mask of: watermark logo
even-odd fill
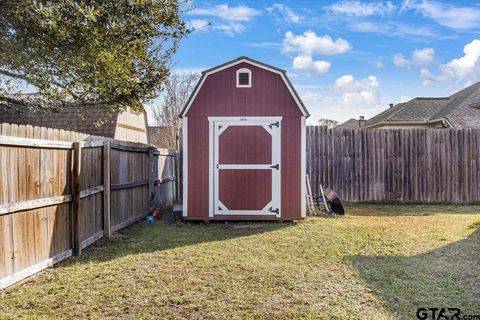
[[[459,308],[455,308],[443,307],[439,308],[433,307],[428,308],[418,308],[416,313],[417,319],[422,320],[480,320],[480,314],[475,315],[471,315],[463,314]]]

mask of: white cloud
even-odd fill
[[[406,102],[411,100],[413,98],[408,97],[410,96],[401,95],[398,101],[397,102],[397,103],[401,103]]]
[[[425,48],[423,49],[415,49],[412,53],[412,60],[413,64],[420,66],[425,66],[432,65],[435,61],[435,50],[432,48]]]
[[[451,70],[458,78],[463,78],[472,73],[477,71],[479,66],[480,50],[480,39],[476,39],[464,46],[463,53],[464,51],[464,57],[456,58],[447,63],[444,68]]]
[[[375,68],[380,69],[384,67],[384,66],[383,62],[379,60],[374,60],[376,61],[372,61],[371,63]]]
[[[322,60],[314,61],[311,56],[303,56],[301,55],[294,58],[293,63],[293,68],[296,70],[301,70],[306,71],[307,75],[321,75],[327,72],[330,68],[330,63]]]
[[[194,31],[207,31],[210,24],[207,20],[203,19],[194,19],[187,22],[187,27],[194,29]]]
[[[304,91],[299,92],[311,115],[309,119],[309,123],[315,123],[321,118],[325,118],[338,120],[342,122],[352,118],[358,118],[360,116],[371,117],[385,109],[385,104],[380,98],[380,84],[377,78],[372,75],[362,79],[357,79],[351,75],[345,75],[338,78],[330,88],[309,88]],[[319,90],[329,90],[323,94]]]
[[[422,26],[408,25],[396,22],[386,21],[381,23],[377,23],[369,21],[351,21],[345,26],[352,30],[357,32],[372,33],[383,34],[388,36],[403,37],[407,37],[411,38],[411,36],[420,37],[439,37],[440,35],[435,31],[426,26]]]
[[[404,12],[409,10],[413,7],[417,0],[404,0],[399,10],[400,13],[404,13]]]
[[[288,23],[297,24],[303,21],[304,17],[300,15],[295,12],[289,7],[279,3],[275,3],[271,6],[266,8],[267,12],[278,21],[284,21]]]
[[[294,69],[306,71],[310,75],[321,75],[325,73],[329,70],[331,65],[328,61],[320,60],[314,60],[313,55],[333,55],[345,53],[351,49],[350,44],[345,40],[341,38],[334,40],[329,36],[327,35],[320,37],[315,34],[315,32],[309,30],[304,32],[303,35],[295,35],[290,31],[286,32],[283,42],[283,51],[287,53],[293,53],[297,54],[292,63]]]
[[[396,66],[404,68],[410,68],[411,64],[411,62],[405,58],[406,57],[402,54],[395,54],[393,57],[393,62]]]
[[[354,107],[354,106],[366,108],[375,108],[380,106],[379,96],[377,90],[380,84],[377,78],[371,75],[363,79],[357,80],[351,75],[345,75],[335,80],[334,88],[341,92],[341,96],[343,103],[346,107]]]
[[[448,63],[440,65],[438,75],[435,75],[427,69],[422,69],[420,72],[424,84],[428,84],[434,81],[463,81],[472,82],[480,79],[480,39],[476,39],[465,45],[463,51],[464,55],[462,57],[453,59]]]
[[[341,15],[357,16],[366,17],[364,16],[385,15],[392,14],[396,9],[395,5],[394,5],[389,1],[383,2],[379,1],[375,2],[364,2],[355,0],[349,1],[346,0],[337,2],[325,8],[328,12]]]
[[[210,28],[207,24],[206,28],[210,29],[223,31],[227,35],[232,37],[236,34],[243,33],[246,29],[245,23],[252,20],[255,17],[261,14],[261,12],[253,8],[243,5],[239,5],[231,8],[228,4],[220,4],[212,7],[194,8],[186,14],[195,16],[214,17],[215,21],[209,22],[211,26]],[[198,26],[203,26],[205,29],[205,19],[199,19],[190,21],[193,26],[194,22]]]
[[[244,32],[246,28],[243,24],[239,23],[231,22],[233,23],[218,25],[213,25],[213,29],[222,31],[227,35],[231,37],[232,37],[236,34],[239,34]]]
[[[422,77],[422,84],[425,85],[430,85],[434,80],[435,82],[435,77],[429,70],[425,68],[421,68],[420,73],[421,79]]]
[[[308,90],[306,91],[301,93],[301,97],[302,101],[307,102],[313,101],[317,101],[323,98],[323,96],[319,93]]]
[[[418,11],[423,15],[432,19],[437,23],[443,26],[455,29],[473,29],[480,28],[480,8],[473,6],[468,7],[464,6],[458,6],[432,1],[413,2],[411,0],[407,8],[412,8]]]
[[[277,42],[271,42],[268,41],[264,42],[254,42],[246,43],[245,45],[249,47],[256,48],[266,48],[264,49],[273,48],[277,48],[281,47],[281,43]]]
[[[434,48],[425,48],[421,49],[416,49],[412,51],[410,60],[408,59],[402,54],[398,53],[393,56],[393,63],[397,66],[403,68],[409,68],[412,66],[424,67],[434,64],[436,59],[435,52]]]
[[[303,35],[295,35],[290,31],[286,32],[283,42],[285,52],[293,52],[308,56],[317,55],[333,55],[345,53],[351,49],[349,42],[341,38],[334,40],[328,35],[325,35],[320,37],[315,34],[315,32],[308,30],[303,33]]]
[[[212,7],[198,8],[194,8],[186,14],[193,15],[208,16],[212,16],[220,18],[224,20],[237,21],[248,21],[257,16],[261,14],[258,10],[244,5],[240,5],[235,7],[231,7],[227,4],[220,4]]]
[[[363,79],[357,80],[351,75],[344,75],[344,76],[337,78],[335,82],[334,87],[345,92],[353,91],[364,90],[368,88],[376,88],[380,86],[378,79],[374,76],[371,75]]]

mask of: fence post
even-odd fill
[[[155,177],[153,177],[154,169],[153,164],[154,166],[155,160],[154,162],[155,153],[154,155],[155,148],[149,146],[148,151],[148,212],[150,213],[151,211],[154,207],[155,193],[154,189]]]
[[[111,159],[110,155],[111,151],[110,145],[110,141],[106,140],[103,145],[103,184],[104,188],[103,205],[103,213],[104,235],[110,239],[112,234],[111,227],[111,193],[110,184],[111,186],[110,177],[110,165]]]
[[[80,185],[81,163],[81,142],[73,142],[73,154],[72,183],[71,187],[72,193],[72,224],[73,244],[74,254],[78,256],[81,254],[81,247],[80,228],[81,226],[79,209],[80,205]]]

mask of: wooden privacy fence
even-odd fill
[[[346,201],[400,201],[434,203],[480,203],[480,129],[329,129],[317,126],[307,126],[307,172],[312,182],[313,194],[319,194],[319,184],[334,190]]]
[[[176,157],[173,151],[113,140],[65,141],[87,138],[83,135],[67,131],[37,127],[0,124],[0,288],[4,288],[62,260],[75,253],[80,254],[81,250],[104,236],[110,237],[112,232],[125,227],[145,217],[149,210],[155,207],[165,209],[173,206],[176,199]]]

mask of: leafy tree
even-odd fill
[[[185,1],[158,0],[0,0],[0,101],[4,106],[14,104],[23,110],[53,109],[68,106],[80,108],[102,108],[107,114],[113,111],[119,111],[130,105],[134,110],[142,110],[142,103],[157,96],[161,86],[169,74],[169,63],[180,42],[190,31],[180,17]],[[30,96],[17,94],[34,89],[41,98],[29,99]]]
[[[174,74],[167,79],[164,86],[164,91],[162,99],[160,103],[153,106],[152,109],[153,117],[157,125],[170,126],[179,129],[181,126],[179,115],[182,109],[186,103],[196,84],[199,79],[200,75],[196,73],[190,73],[180,76]]]
[[[323,118],[322,118],[318,120],[318,125],[321,126],[327,126],[329,128],[333,128],[339,124],[339,122],[335,120]]]

